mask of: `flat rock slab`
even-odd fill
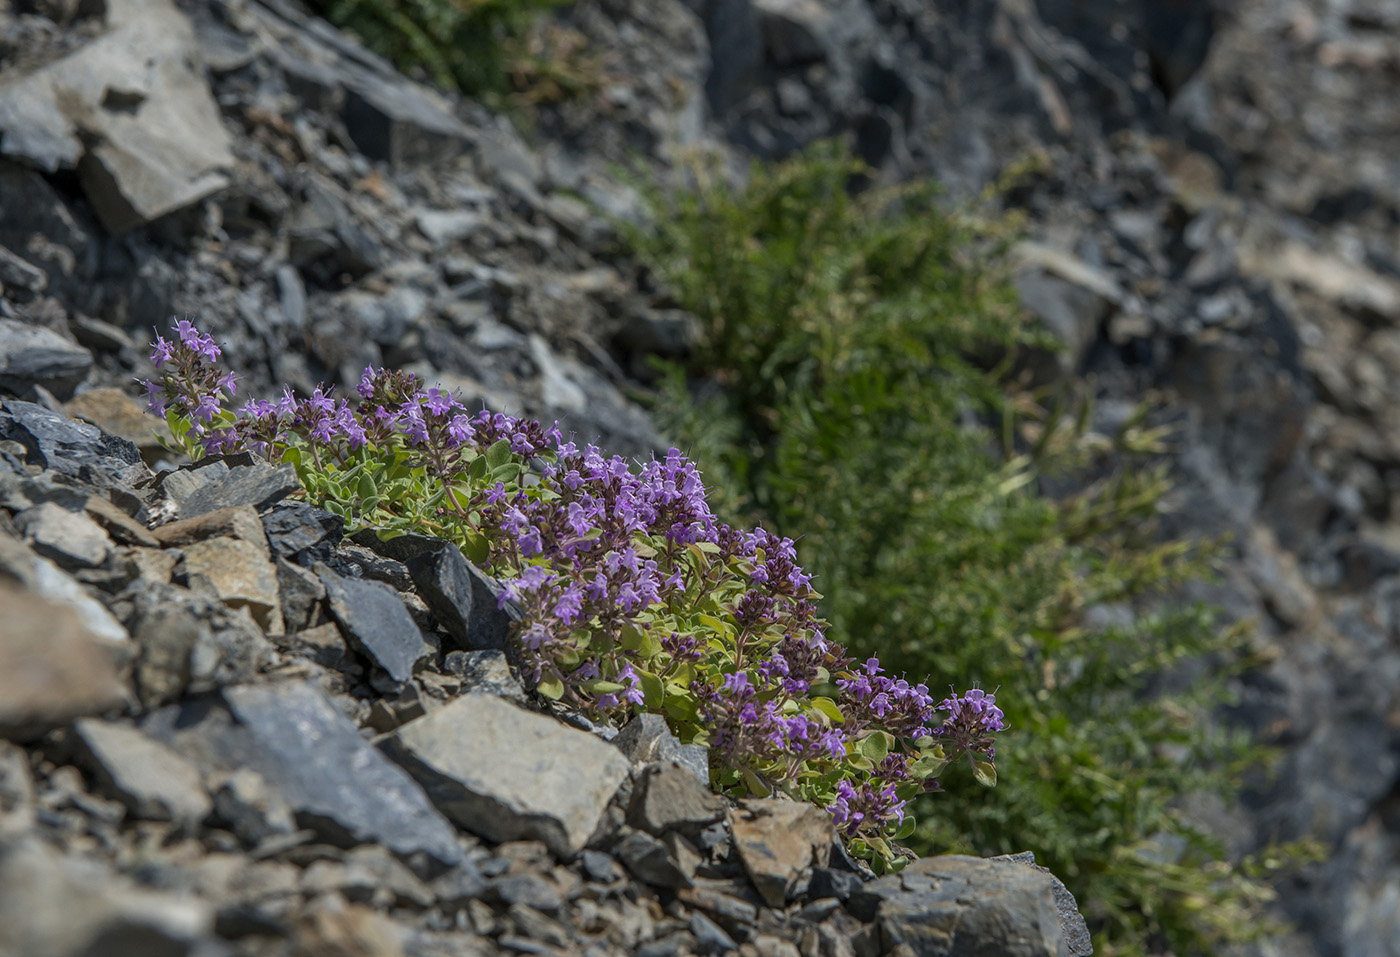
[[[71,511],[54,502],[44,502],[17,513],[14,517],[15,524],[38,553],[69,569],[98,566],[107,559],[112,545],[110,538],[103,528],[82,512]]]
[[[385,749],[421,783],[440,810],[463,827],[496,842],[533,838],[545,842],[555,854],[567,858],[580,850],[594,832],[610,799],[629,772],[629,763],[614,747],[589,734],[568,727],[548,716],[527,712],[492,695],[468,695],[433,713],[403,726],[384,742]]]
[[[126,642],[118,643],[92,633],[74,609],[57,605],[0,579],[0,725],[0,736],[24,741],[80,716],[96,714],[122,706],[130,694],[120,672],[129,649]]]
[[[307,565],[314,561],[324,561],[330,557],[344,530],[344,520],[339,516],[302,502],[278,502],[262,514],[262,523],[270,546],[276,554],[299,565]]]
[[[28,74],[8,77],[0,86],[0,150],[51,173],[61,168],[76,170],[95,212],[109,231],[121,232],[196,202],[228,183],[223,171],[234,166],[230,137],[200,70],[198,47],[188,20],[171,0],[106,0],[105,32],[75,51]]]
[[[27,394],[35,386],[41,386],[62,398],[71,396],[75,388],[87,375],[93,364],[93,357],[87,350],[47,328],[10,319],[0,319],[0,387],[19,394]]]
[[[883,950],[895,950],[924,957],[952,957],[967,953],[1004,955],[1008,957],[1057,957],[1066,952],[1055,902],[1052,877],[1033,868],[964,856],[946,856],[915,861],[900,873],[876,880],[852,896],[848,906],[859,916],[866,914],[878,922]]]
[[[437,871],[456,864],[462,857],[452,825],[432,806],[424,792],[407,774],[361,737],[356,727],[310,684],[284,683],[224,688],[219,698],[193,701],[153,712],[142,728],[199,766],[206,775],[252,769],[290,806],[299,827],[311,829],[324,841],[341,847],[378,842],[421,871]]]
[[[397,592],[386,584],[343,577],[319,562],[314,569],[325,587],[331,614],[341,626],[350,643],[385,671],[393,681],[404,682],[411,678],[416,664],[433,654],[433,650],[424,640],[422,634]]]
[[[193,492],[180,504],[182,516],[192,517],[217,509],[233,506],[251,506],[259,512],[301,488],[292,465],[286,464],[275,467],[263,462],[255,462],[248,465],[233,466],[224,474],[214,479]]]
[[[101,487],[128,489],[136,482],[150,476],[135,444],[104,432],[95,426],[71,420],[35,403],[11,400],[0,402],[0,438],[19,442],[26,450],[26,460],[30,463],[91,482]]]
[[[198,769],[175,752],[133,727],[87,718],[77,721],[75,731],[81,746],[83,761],[96,777],[102,791],[120,801],[137,817],[152,820],[173,820],[190,826],[202,821],[212,809],[212,801],[205,789]]]
[[[830,814],[806,802],[769,799],[743,801],[730,814],[730,827],[736,849],[755,887],[771,907],[783,907],[802,875],[813,868],[827,866],[835,834]]]

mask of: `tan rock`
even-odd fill
[[[736,849],[755,887],[771,907],[782,907],[802,875],[813,867],[826,866],[836,836],[830,815],[814,805],[788,800],[766,799],[740,801],[739,807],[730,811],[730,827]]]

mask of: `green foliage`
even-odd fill
[[[531,37],[531,30],[542,13],[565,4],[568,0],[310,0],[311,7],[336,25],[355,32],[369,48],[406,69],[421,68],[439,85],[496,101],[534,86],[534,97],[552,98],[578,92],[590,82],[572,43],[561,49],[545,49],[539,37]]]
[[[910,673],[959,675],[1001,687],[1007,721],[996,801],[963,790],[922,808],[915,849],[989,854],[1031,850],[1075,891],[1092,924],[1100,954],[1206,951],[1265,932],[1260,905],[1270,895],[1253,862],[1232,867],[1182,811],[1183,798],[1204,790],[1230,794],[1236,773],[1258,752],[1213,721],[1229,665],[1242,663],[1243,631],[1219,629],[1210,610],[1167,600],[1181,582],[1209,574],[1210,549],[1156,540],[1153,519],[1169,483],[1150,457],[1164,450],[1164,436],[1136,419],[1113,438],[1090,433],[1087,405],[1066,395],[1058,412],[1015,384],[1010,373],[1023,350],[1050,346],[1042,333],[1023,318],[997,256],[1013,227],[944,210],[928,186],[847,194],[857,168],[832,147],[821,147],[784,165],[753,169],[744,188],[729,187],[702,161],[692,170],[700,188],[672,196],[653,191],[655,228],[630,233],[634,247],[705,328],[705,344],[687,369],[669,368],[655,409],[664,429],[692,450],[720,507],[799,539],[799,555],[822,589],[832,637]],[[1054,499],[1040,490],[1056,477],[1079,493]]]

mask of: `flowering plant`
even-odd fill
[[[978,782],[994,785],[994,734],[1004,727],[994,695],[976,689],[935,702],[926,686],[886,674],[874,656],[859,665],[826,636],[809,577],[797,563],[794,543],[759,528],[744,532],[714,519],[696,466],[676,449],[633,470],[624,459],[564,439],[557,427],[486,410],[470,414],[449,392],[423,386],[409,373],[366,368],[355,400],[333,398],[318,388],[310,397],[247,401],[236,413],[222,406],[237,391],[233,376],[217,372],[218,345],[183,319],[170,342],[157,335],[152,359],[161,374],[146,384],[152,412],[164,413],[180,448],[194,459],[213,452],[249,451],[294,465],[308,499],[358,526],[431,532],[456,542],[468,558],[495,573],[524,612],[517,633],[520,656],[536,692],[593,716],[621,722],[640,710],[663,714],[681,740],[710,748],[713,785],[727,794],[765,796],[777,789],[827,808],[853,851],[881,871],[901,867],[905,859],[894,844],[915,828],[904,807],[917,793],[938,789],[938,777],[948,763],[966,755]]]

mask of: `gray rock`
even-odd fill
[[[195,648],[213,640],[210,626],[182,602],[166,602],[161,592],[144,590],[136,596],[135,611],[130,623],[133,639],[140,651],[133,673],[140,700],[149,709],[175,700],[190,686],[192,679],[192,657]]]
[[[284,324],[299,330],[305,322],[307,305],[305,286],[297,269],[288,263],[277,268],[276,277],[280,306]]]
[[[126,630],[104,605],[89,595],[73,578],[48,559],[36,554],[0,528],[0,576],[16,581],[33,596],[76,613],[84,629],[93,636],[123,647],[129,637]]]
[[[918,957],[947,957],[962,953],[983,953],[1022,957],[1061,957],[1066,951],[1050,877],[1026,866],[1019,868],[971,857],[947,856],[916,861],[899,874],[877,879],[852,898],[849,905],[858,916],[877,921],[884,948],[902,947]]]
[[[321,603],[327,598],[324,585],[315,573],[278,557],[275,561],[280,600],[286,632],[291,633],[313,628],[321,624]],[[337,641],[340,641],[337,628]]]
[[[232,465],[224,475],[215,476],[180,502],[182,517],[192,517],[217,509],[235,506],[252,506],[260,512],[278,502],[301,487],[294,470],[289,463],[273,467],[265,462],[255,461],[248,464]]]
[[[172,820],[187,826],[195,825],[208,815],[213,805],[196,768],[177,754],[133,727],[90,719],[80,719],[75,726],[75,734],[82,747],[84,760],[96,777],[102,793],[121,801],[135,817],[152,820]]]
[[[485,220],[479,213],[467,210],[423,210],[416,215],[415,222],[420,232],[436,246],[441,247],[470,236],[484,224]]]
[[[296,830],[295,816],[291,807],[281,794],[271,788],[260,773],[243,766],[222,777],[214,787],[213,809],[221,821],[248,846],[255,847],[271,839],[290,834]]]
[[[707,786],[698,782],[691,771],[677,763],[665,762],[647,766],[636,781],[628,811],[628,824],[657,836],[674,830],[692,837],[724,816],[724,804]]]
[[[988,860],[1009,865],[1028,866],[1050,877],[1065,948],[1061,953],[1061,957],[1086,957],[1094,952],[1086,922],[1073,895],[1058,877],[1041,865],[1036,864],[1034,853],[1027,851],[1016,854],[993,857]]]
[[[44,502],[17,513],[14,517],[15,524],[38,553],[69,569],[98,566],[106,560],[112,547],[111,540],[102,527],[81,512],[71,511],[54,502]]]
[[[644,712],[636,716],[620,730],[615,743],[634,764],[645,764],[675,762],[687,769],[704,788],[710,788],[708,749],[702,745],[682,745],[672,733],[664,716]]]
[[[0,641],[0,735],[22,742],[81,716],[97,714],[123,706],[130,695],[121,674],[128,652],[126,645],[94,634],[73,609],[51,603],[0,578],[0,621],[4,621],[4,641]]]
[[[334,279],[343,273],[357,278],[380,267],[384,260],[384,251],[380,244],[350,211],[343,191],[327,178],[315,173],[307,173],[302,182],[304,201],[290,218],[288,233],[288,257],[292,265],[315,276]]]
[[[107,488],[126,490],[150,474],[141,459],[139,450],[129,441],[106,433],[94,426],[68,419],[37,404],[15,400],[0,402],[0,439],[16,441],[25,447],[27,462]]]
[[[346,93],[342,115],[351,138],[362,153],[371,159],[387,161],[396,168],[427,161],[444,162],[461,153],[472,137],[470,131],[453,116],[449,107],[430,91],[400,78],[367,77],[353,82]]]
[[[48,282],[48,274],[6,248],[0,245],[0,289],[13,290],[12,297],[24,301],[43,291]]]
[[[425,548],[406,557],[404,563],[419,593],[443,627],[459,644],[462,649],[474,651],[489,650],[503,651],[510,647],[511,618],[499,605],[496,591],[486,576],[463,556],[459,547],[441,540],[435,548]],[[407,550],[411,543],[401,543],[398,549]]]
[[[143,723],[143,729],[194,762],[206,774],[251,768],[291,807],[299,827],[312,829],[321,841],[345,847],[366,843],[382,844],[422,873],[457,864],[461,856],[453,829],[406,774],[362,738],[353,724],[311,685],[295,683],[224,688],[220,702],[201,699],[155,711]]]
[[[319,562],[313,569],[324,584],[331,613],[352,645],[382,669],[396,682],[408,681],[412,676],[414,667],[433,653],[397,592],[383,583],[345,578]]]
[[[33,826],[35,818],[35,786],[27,752],[18,746],[7,741],[0,741],[0,841],[28,830]]]
[[[302,502],[284,500],[262,513],[261,520],[270,546],[276,554],[304,567],[314,562],[327,560],[342,537],[344,526],[344,518]]]
[[[186,16],[169,0],[108,0],[105,10],[106,31],[68,55],[29,72],[9,77],[0,89],[0,153],[21,158],[47,171],[76,170],[94,210],[110,231],[121,232],[197,202],[228,183],[222,171],[234,165],[230,139],[217,106],[198,71],[198,48]],[[131,50],[141,49],[142,57],[132,57]]]
[[[69,341],[50,329],[0,317],[0,388],[21,395],[31,395],[35,387],[42,387],[63,399],[69,398],[77,385],[85,379],[93,364],[93,357],[86,349]]]
[[[835,834],[830,815],[814,805],[789,800],[768,799],[741,801],[738,807],[730,811],[730,828],[736,849],[752,882],[766,902],[773,907],[783,907],[790,894],[814,867],[827,866]]]
[[[495,650],[478,651],[455,651],[448,654],[444,661],[444,670],[461,678],[462,692],[477,694],[491,694],[521,705],[527,704],[528,698],[524,686],[516,676],[503,652]]]
[[[730,935],[716,923],[701,913],[695,913],[690,918],[688,929],[696,939],[697,949],[701,954],[723,954],[738,950],[738,946]]]
[[[107,866],[94,860],[63,856],[38,838],[0,840],[0,953],[8,957],[91,957],[99,954],[103,957],[196,957],[214,952],[212,907],[190,895],[176,896],[135,889],[121,876],[111,873]]]
[[[421,782],[439,808],[463,827],[494,841],[528,838],[542,840],[559,856],[572,856],[589,840],[614,792],[628,774],[627,762],[614,748],[589,734],[572,729],[547,716],[527,712],[491,695],[469,695],[397,730],[383,746]]]
[[[542,337],[532,333],[529,338],[530,355],[540,375],[540,400],[547,409],[576,413],[584,412],[588,404],[588,395],[570,376],[566,366],[553,351]]]
[[[612,849],[638,879],[654,886],[676,889],[692,886],[699,859],[698,852],[678,835],[671,835],[666,842],[645,832],[629,828]]]

